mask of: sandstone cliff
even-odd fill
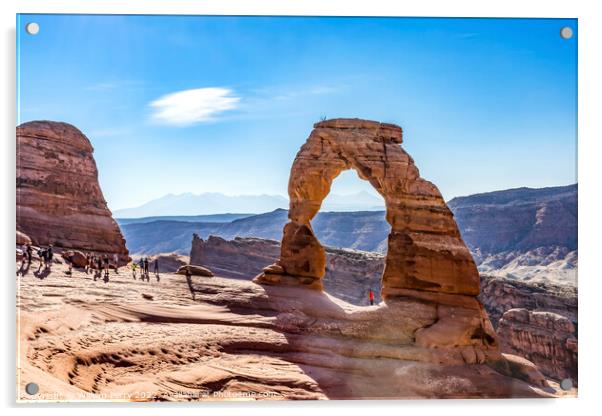
[[[481,283],[482,291],[480,297],[497,329],[502,351],[524,357],[535,363],[544,374],[556,380],[571,378],[576,386],[577,382],[578,333],[577,328],[577,291],[574,287],[558,286],[546,283],[527,283],[499,277],[482,276]]]
[[[74,126],[64,123],[45,121],[33,121],[20,125],[17,129],[17,149],[16,196],[17,228],[29,236],[36,245],[53,245],[64,248],[72,248],[103,253],[118,253],[122,262],[129,259],[125,241],[117,224],[113,219],[99,186],[97,170],[90,141]]]
[[[496,324],[506,311],[515,308],[523,308],[534,311],[548,311],[563,315],[568,318],[576,324],[578,308],[577,301],[577,289],[569,286],[535,282],[531,283],[495,276],[481,275],[481,293],[479,297],[486,306],[492,321]]]
[[[525,309],[511,309],[506,311],[500,320],[497,329],[500,340],[502,351],[524,357],[535,364],[542,373],[557,380],[570,378],[575,386],[577,383],[578,345],[576,327],[567,317],[552,312],[538,311],[532,311]]]
[[[266,265],[277,261],[280,251],[280,243],[276,241],[254,238],[236,238],[230,241],[213,235],[204,241],[196,233],[193,237],[190,255],[190,263],[208,267],[220,276],[249,280],[261,272]],[[325,247],[326,253],[326,272],[324,278],[324,287],[327,292],[350,303],[357,305],[368,305],[368,290],[373,289],[376,304],[380,302],[380,282],[384,266],[384,256],[379,254],[346,249],[340,249]]]

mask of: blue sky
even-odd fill
[[[522,186],[539,187],[576,183],[577,23],[576,19],[468,19],[133,16],[21,15],[18,22],[19,123],[39,118],[73,123],[89,137],[94,147],[103,192],[112,210],[134,206],[169,193],[286,194],[288,175],[294,156],[319,118],[358,117],[400,124],[404,129],[404,148],[414,157],[423,177],[436,183],[446,199],[467,194]],[[343,174],[334,182],[333,192],[345,194],[372,189],[351,172]],[[27,35],[23,27],[32,20],[41,25],[37,36]],[[566,41],[558,35],[562,26],[570,26],[576,36]]]

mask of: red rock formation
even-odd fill
[[[402,132],[400,126],[355,119],[336,119],[318,123],[296,157],[292,167],[289,182],[289,221],[284,228],[280,257],[278,261],[255,278],[256,283],[302,286],[322,290],[322,278],[325,274],[326,252],[313,233],[310,221],[317,214],[334,178],[346,169],[355,169],[360,177],[369,181],[384,198],[387,210],[386,217],[391,226],[381,292],[387,304],[404,303],[411,298],[432,307],[435,314],[432,324],[414,329],[413,338],[414,345],[426,348],[468,348],[462,357],[468,363],[502,360],[494,330],[482,305],[476,298],[480,290],[477,268],[468,249],[463,242],[453,216],[436,187],[431,183],[421,178],[412,158],[401,148]]]
[[[561,315],[550,312],[535,312],[524,309],[513,309],[506,311],[499,322],[498,329],[499,338],[503,350],[526,358],[536,364],[543,373],[558,380],[570,377],[576,385],[577,381],[577,346],[576,329],[569,319]]]
[[[495,325],[506,311],[517,308],[527,309],[532,311],[551,312],[564,316],[576,324],[577,320],[578,305],[577,291],[575,287],[556,285],[548,283],[534,282],[523,282],[507,278],[482,275],[481,280],[482,293],[478,296],[485,306]]]
[[[69,248],[112,254],[117,252],[122,262],[129,261],[128,251],[123,237],[107,206],[98,182],[98,173],[93,156],[93,149],[88,139],[75,127],[65,123],[46,121],[33,121],[20,125],[17,129],[17,168],[16,183],[17,223],[18,229],[29,235],[35,245],[45,245],[52,244],[58,247]]]
[[[76,250],[66,250],[61,253],[61,257],[68,262],[72,263],[75,267],[79,267],[81,268],[85,267],[87,263],[87,259],[85,254],[80,251]]]
[[[577,291],[575,287],[538,282],[522,282],[500,277],[482,276],[482,292],[480,296],[494,324],[497,324],[498,334],[501,350],[508,353],[517,354],[535,362],[546,376],[558,380],[570,377],[575,385],[577,384]]]
[[[209,268],[219,276],[249,280],[259,273],[265,265],[276,260],[280,252],[280,245],[277,241],[255,238],[236,238],[232,240],[226,240],[220,237],[210,236],[205,241],[194,233],[192,241],[190,255],[190,264],[205,266]]]
[[[383,297],[407,295],[407,290],[413,290],[476,296],[479,292],[479,276],[473,259],[462,240],[453,216],[436,187],[431,183],[421,178],[412,158],[401,147],[402,129],[394,125],[355,119],[335,119],[317,123],[308,139],[295,158],[289,179],[290,221],[285,227],[279,264],[285,273],[264,273],[257,277],[258,282],[282,284],[299,284],[320,289],[326,263],[325,252],[313,232],[310,222],[319,210],[322,202],[329,192],[332,181],[344,170],[355,169],[360,177],[370,182],[386,201],[387,220],[391,225],[382,291]]]

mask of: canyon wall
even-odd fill
[[[481,276],[482,291],[480,297],[498,333],[501,348],[503,352],[515,354],[526,358],[535,363],[544,374],[557,380],[570,377],[577,386],[578,330],[577,323],[578,313],[577,291],[574,287],[537,282],[531,283],[516,281],[506,278],[491,276]]]

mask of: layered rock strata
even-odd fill
[[[117,254],[123,263],[129,260],[128,251],[123,237],[107,206],[98,182],[98,173],[93,156],[93,148],[87,137],[74,126],[64,123],[45,121],[31,121],[18,126],[16,134],[17,142],[16,202],[17,228],[29,236],[36,245],[53,245],[63,248],[70,248],[100,253]]]
[[[495,325],[506,311],[517,308],[527,309],[533,311],[539,311],[552,312],[567,317],[573,324],[577,326],[578,301],[576,288],[539,282],[529,283],[501,277],[482,275],[481,280],[482,291],[479,297]]]
[[[497,328],[501,351],[519,355],[533,361],[546,376],[556,380],[572,378],[573,384],[577,385],[578,367],[577,288],[538,282],[534,283],[521,282],[499,277],[482,276],[482,292],[480,296],[494,324]]]
[[[499,322],[498,332],[502,350],[506,352],[522,356],[535,363],[541,372],[557,380],[570,378],[576,386],[577,382],[577,372],[578,342],[576,336],[576,329],[571,320],[557,313],[533,311],[518,308],[506,311]]]

